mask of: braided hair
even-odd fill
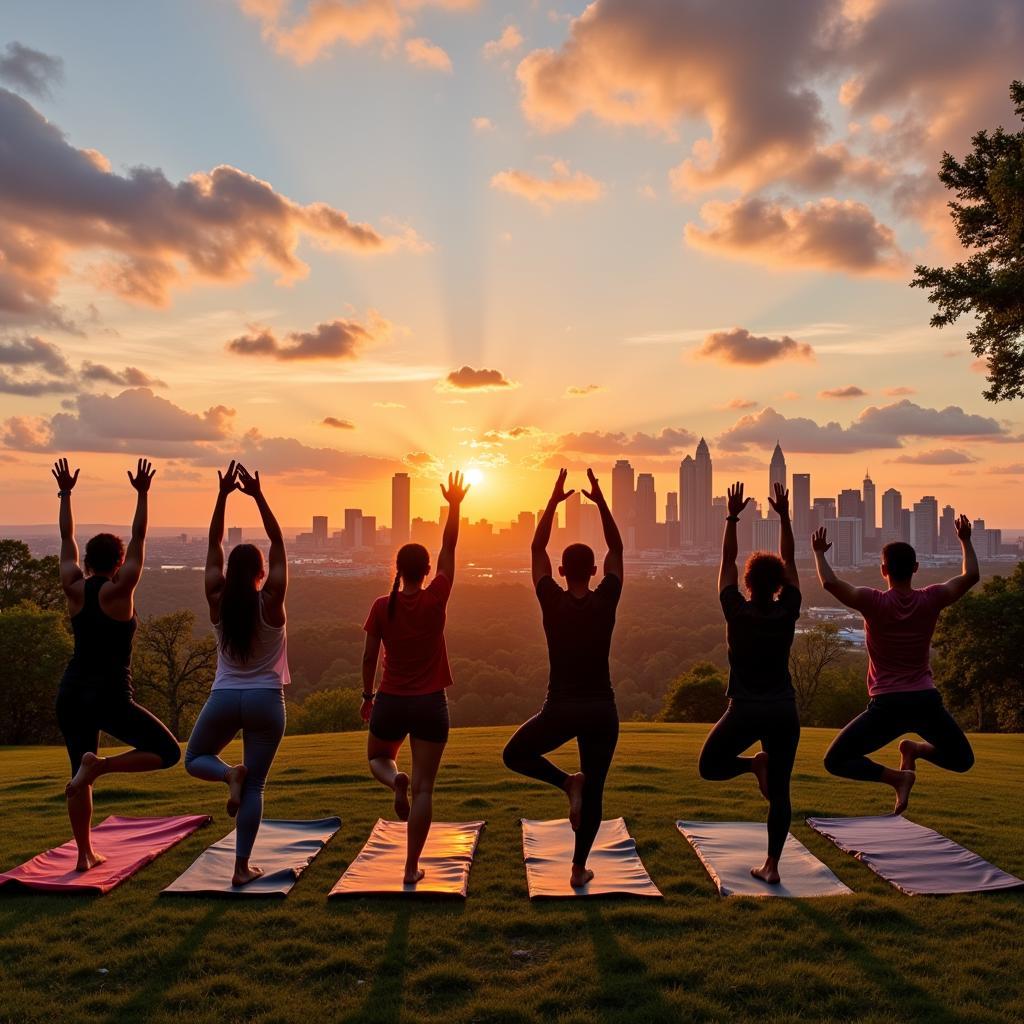
[[[388,601],[387,614],[389,619],[394,619],[400,585],[403,579],[409,584],[420,584],[429,571],[430,561],[429,552],[421,544],[411,543],[403,546],[398,552],[396,559],[396,573]]]

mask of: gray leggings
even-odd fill
[[[236,826],[236,857],[249,858],[262,820],[264,790],[268,774],[285,730],[286,716],[284,693],[281,689],[262,688],[257,689],[225,689],[212,692],[200,714],[190,736],[185,756],[185,766],[188,774],[207,781],[224,783],[229,767],[218,755],[241,729],[243,740],[243,762],[248,770],[244,785]]]

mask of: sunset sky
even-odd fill
[[[1015,125],[1007,87],[1023,71],[1024,9],[1018,0],[791,0],[720,4],[689,0],[509,0],[207,0],[92,4],[43,1],[6,5],[0,55],[0,522],[45,523],[57,515],[49,463],[61,453],[83,468],[76,509],[81,520],[126,522],[131,502],[124,470],[138,454],[157,462],[153,523],[195,525],[208,518],[218,465],[235,455],[261,473],[282,521],[295,525],[357,505],[389,522],[391,473],[413,471],[413,514],[437,515],[439,470],[475,466],[484,474],[465,511],[501,521],[543,504],[556,466],[608,470],[617,457],[656,474],[660,511],[683,457],[706,435],[715,461],[715,494],[737,477],[764,493],[771,450],[780,439],[792,472],[811,472],[813,495],[832,495],[870,470],[879,490],[899,486],[907,504],[927,493],[1002,528],[1021,527],[1024,409],[982,399],[985,377],[964,340],[969,322],[937,332],[925,294],[908,287],[914,264],[958,257],[936,171],[943,148],[962,155],[977,128]],[[232,521],[256,522],[240,504]]]

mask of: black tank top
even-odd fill
[[[131,683],[130,671],[133,639],[137,628],[137,615],[126,621],[117,620],[104,613],[99,602],[99,591],[109,579],[99,576],[90,576],[84,580],[84,606],[70,621],[74,638],[74,652],[65,675],[65,681],[118,684]]]

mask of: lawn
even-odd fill
[[[388,794],[367,778],[361,734],[287,738],[267,789],[267,815],[291,819],[341,815],[343,826],[284,901],[231,901],[157,896],[206,846],[229,831],[220,788],[189,779],[180,767],[158,775],[101,779],[95,815],[210,812],[215,820],[108,895],[99,898],[25,893],[0,895],[0,1021],[376,1022],[805,1021],[1007,1022],[1024,1020],[1024,893],[906,898],[804,826],[805,815],[882,813],[888,806],[880,788],[826,778],[820,760],[832,732],[805,729],[794,781],[794,833],[856,892],[853,897],[813,900],[722,900],[673,823],[676,818],[748,819],[764,815],[751,779],[713,785],[699,780],[694,766],[706,727],[636,724],[625,726],[606,797],[607,816],[625,815],[648,870],[665,895],[664,902],[590,901],[531,904],[526,895],[518,819],[564,816],[560,794],[506,774],[499,759],[507,728],[455,730],[434,803],[438,820],[487,819],[465,903],[373,899],[327,902],[326,893],[361,847],[377,817],[389,815]],[[1024,736],[976,736],[976,769],[961,778],[923,764],[909,817],[937,829],[1013,873],[1024,875]],[[66,757],[57,747],[0,749],[0,791],[4,792],[0,863],[5,868],[69,837],[63,799]]]

